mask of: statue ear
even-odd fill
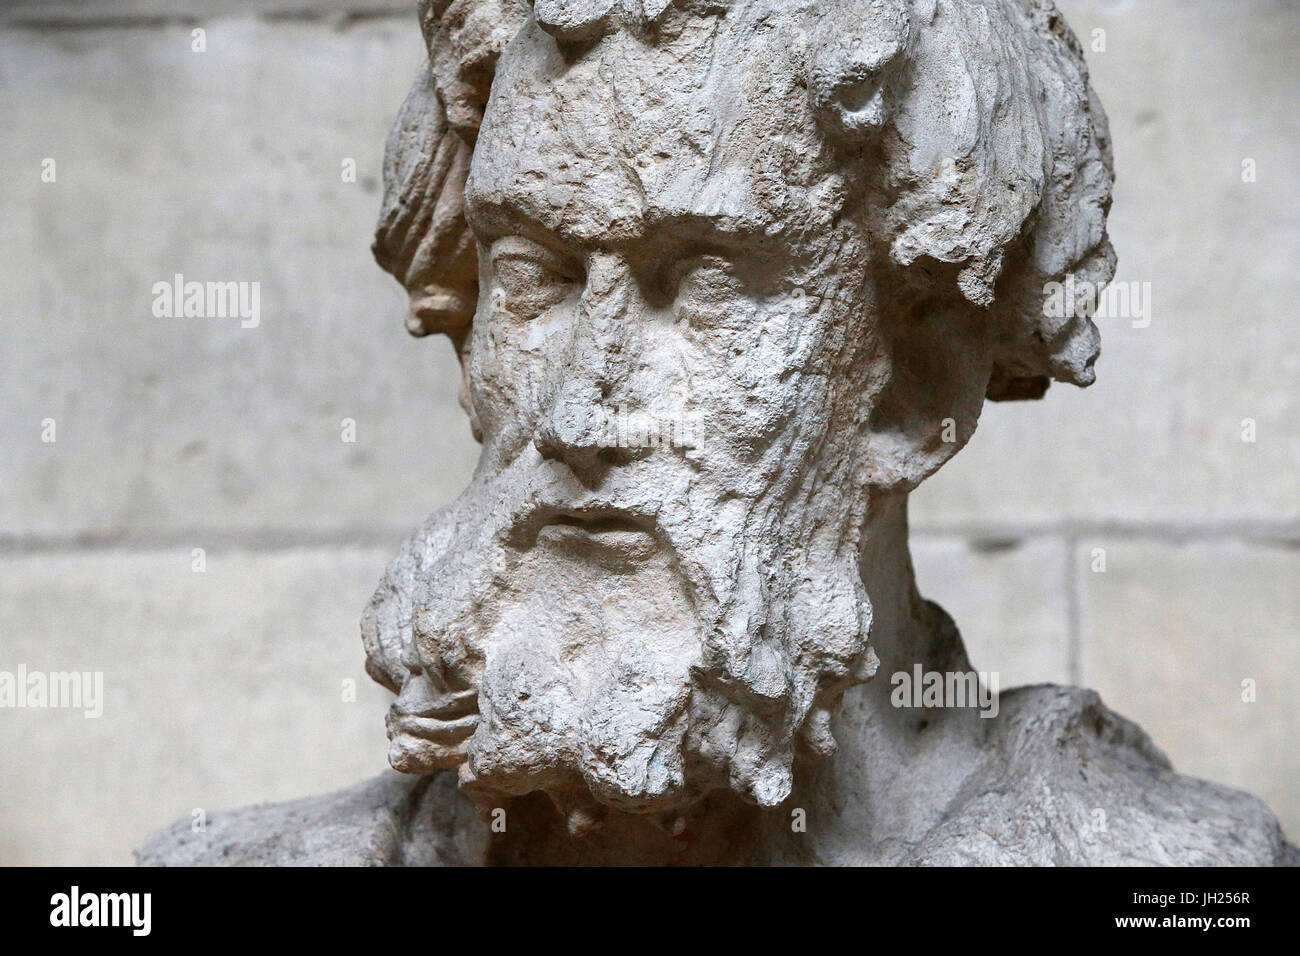
[[[881,334],[884,365],[889,368],[888,378],[877,394],[866,428],[863,451],[870,473],[870,485],[884,492],[910,492],[964,446],[975,430],[993,368],[992,345],[985,315],[965,303],[937,303],[930,301],[900,315],[882,317]]]
[[[422,336],[437,332],[447,333],[457,344],[464,338],[477,303],[477,252],[464,215],[464,188],[473,148],[449,127],[430,68],[426,66],[409,92],[390,133],[385,151],[383,204],[372,250],[379,265],[399,280],[411,298],[407,326],[412,335]]]

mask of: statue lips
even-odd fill
[[[651,520],[622,509],[601,507],[585,507],[573,509],[557,509],[538,524],[537,544],[553,544],[567,551],[588,553],[594,556],[627,560],[647,557],[657,549],[657,543]]]

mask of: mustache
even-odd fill
[[[505,546],[531,545],[539,528],[552,523],[591,525],[607,521],[612,529],[617,522],[625,522],[627,530],[662,532],[659,519],[664,505],[663,496],[654,489],[666,487],[664,473],[656,473],[653,479],[621,473],[606,475],[597,487],[583,483],[566,464],[521,454],[498,472],[477,476],[443,514],[466,530],[477,529],[476,541],[485,545],[490,538]]]

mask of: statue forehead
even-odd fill
[[[825,173],[822,146],[803,80],[804,37],[797,17],[787,13],[758,31],[741,17],[694,16],[671,36],[648,39],[625,29],[612,33],[579,55],[565,56],[553,38],[531,22],[503,54],[479,136],[466,193],[472,220],[479,226],[503,231],[516,216],[584,242],[636,236],[653,223],[702,220],[739,233],[772,233],[808,207],[808,191]]]

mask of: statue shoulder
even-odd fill
[[[1297,862],[1296,850],[1286,842],[1277,819],[1260,799],[1233,789],[1176,773],[1168,760],[1139,726],[1108,709],[1094,690],[1040,684],[1003,693],[1000,717],[989,721],[989,760],[969,779],[943,819],[914,850],[911,862],[935,864],[989,863],[1044,865],[1277,865]]]
[[[187,817],[150,836],[136,853],[139,866],[404,866],[453,865],[478,862],[487,840],[472,808],[458,793],[454,775],[443,773],[425,776],[412,776],[389,772],[342,791],[281,803],[261,805],[211,814],[198,830]]]

